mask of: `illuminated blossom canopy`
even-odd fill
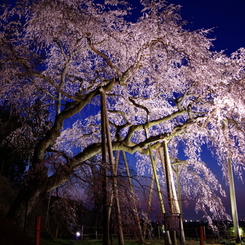
[[[215,177],[201,159],[202,144],[208,146],[226,173],[227,151],[232,151],[232,160],[238,174],[244,169],[244,160],[242,155],[245,151],[244,136],[244,59],[245,49],[241,48],[229,57],[221,52],[211,51],[212,41],[207,37],[208,30],[189,31],[184,29],[182,20],[178,13],[179,7],[162,1],[141,1],[142,9],[140,17],[135,21],[131,21],[128,17],[133,10],[126,1],[108,0],[103,5],[89,0],[41,0],[37,1],[21,0],[13,7],[3,7],[1,18],[2,25],[0,35],[1,83],[0,102],[2,107],[6,103],[23,116],[23,120],[35,120],[34,106],[38,100],[41,109],[48,111],[49,118],[42,114],[38,114],[39,124],[35,130],[25,123],[4,141],[21,149],[27,139],[34,144],[32,160],[32,176],[41,172],[43,180],[37,188],[41,191],[49,191],[63,183],[82,165],[88,160],[101,153],[101,142],[100,89],[106,92],[113,151],[120,150],[133,154],[137,152],[140,160],[136,163],[139,174],[144,174],[149,167],[148,148],[150,144],[153,151],[161,146],[163,140],[167,140],[171,158],[178,159],[180,151],[185,153],[186,162],[180,173],[183,193],[187,196],[198,196],[197,209],[205,210],[206,205],[216,215],[225,215],[224,211],[218,210],[219,201],[214,203],[212,196],[215,191],[223,192]],[[41,137],[34,132],[41,129],[46,131]],[[56,167],[46,164],[50,159],[55,160]],[[193,178],[193,174],[201,177]]]

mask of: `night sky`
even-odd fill
[[[171,0],[167,3],[174,3],[182,6],[180,12],[183,19],[189,22],[185,27],[190,30],[203,29],[201,28],[207,29],[214,28],[208,37],[215,38],[213,50],[219,51],[223,50],[228,55],[235,51],[241,47],[245,47],[245,0]],[[245,185],[241,183],[241,181],[236,178],[235,183],[236,187],[236,191],[238,211],[238,215],[240,219],[245,219]],[[228,188],[225,184],[225,182],[220,172],[221,170],[216,163],[207,152],[203,152],[204,159],[219,178],[224,187],[227,191],[227,195],[229,196]],[[186,212],[186,217],[190,219],[200,218],[202,216],[190,211],[193,207],[191,204],[188,209],[183,211]],[[224,202],[228,213],[231,214],[230,208],[229,197]]]
[[[176,4],[181,5],[181,15],[183,19],[188,21],[190,23],[186,26],[191,30],[206,28],[204,29],[214,28],[212,33],[210,33],[210,38],[217,38],[214,42],[214,49],[218,51],[223,50],[228,54],[229,54],[235,51],[239,48],[245,46],[245,1],[243,0],[177,0],[171,0],[167,2]]]

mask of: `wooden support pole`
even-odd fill
[[[240,234],[239,233],[239,225],[237,208],[236,197],[234,180],[233,171],[230,155],[228,158],[228,176],[229,182],[230,198],[232,215],[232,219],[234,228],[234,232],[235,240],[236,244],[240,244],[242,243]]]
[[[103,182],[102,186],[103,190],[103,245],[108,245],[109,243],[109,221],[110,221],[108,197],[108,180],[107,176],[108,174],[107,165],[106,140],[106,128],[105,115],[104,117],[105,112],[104,108],[106,107],[105,102],[105,100],[103,96],[105,94],[101,93],[101,127],[102,147],[102,157],[103,177]]]
[[[205,241],[204,232],[203,226],[200,226],[199,230],[200,228],[199,232],[200,230],[200,245],[204,245],[204,239]]]
[[[110,167],[112,178],[112,182],[113,192],[115,197],[116,205],[117,217],[119,236],[119,245],[124,245],[124,241],[122,225],[122,219],[121,214],[119,197],[117,179],[116,175],[117,173],[117,169],[116,165],[114,161],[112,147],[108,117],[107,113],[106,100],[106,96],[105,92],[102,88],[100,89],[101,95],[101,120],[103,124],[102,129],[103,127],[103,132],[101,133],[105,135],[104,141],[106,139],[109,158]],[[109,231],[107,231],[107,237],[103,244],[108,245],[105,243],[109,243],[109,236],[108,238]],[[111,207],[112,203],[110,201],[110,205],[108,208],[108,213],[112,212],[111,211]],[[108,227],[109,220],[107,220],[107,225]],[[106,151],[104,154],[106,155]],[[108,215],[109,219],[110,215]],[[108,202],[108,197],[107,200]]]
[[[162,164],[162,168],[164,169],[166,180],[168,195],[169,202],[170,214],[179,214],[181,218],[180,221],[180,238],[181,244],[184,244],[185,242],[185,236],[184,231],[182,217],[182,213],[181,215],[180,210],[179,203],[177,197],[176,189],[174,184],[173,173],[172,169],[169,155],[168,150],[168,143],[165,139],[163,142],[163,150],[161,147],[159,150],[161,160]]]
[[[230,198],[232,215],[232,219],[234,228],[234,232],[235,240],[236,244],[240,244],[242,243],[240,234],[239,233],[239,226],[238,215],[236,199],[235,187],[234,180],[232,163],[230,146],[229,141],[229,131],[228,120],[224,128],[227,139],[227,159],[228,177],[229,184]]]
[[[35,228],[35,245],[40,245],[40,238],[41,224],[41,217],[39,216],[36,217]]]

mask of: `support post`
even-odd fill
[[[82,224],[81,231],[81,240],[85,239],[84,238],[84,226]]]
[[[106,128],[105,115],[104,117],[105,112],[104,108],[106,107],[105,103],[105,99],[103,97],[104,95],[102,91],[101,94],[101,123],[102,151],[102,160],[103,172],[104,178],[102,186],[103,190],[103,245],[108,245],[109,243],[109,223],[110,219],[108,197],[108,180],[107,176],[108,174],[106,160],[107,160],[106,147]]]
[[[200,226],[200,245],[204,245],[204,239],[205,241],[204,233],[203,226]]]
[[[40,238],[41,224],[41,217],[39,216],[36,217],[35,228],[36,228],[35,231],[35,245],[40,245]]]
[[[180,212],[179,202],[178,201],[175,187],[174,182],[171,164],[170,161],[170,159],[168,151],[167,141],[165,139],[163,142],[163,151],[161,147],[160,150],[159,149],[162,165],[162,166],[164,170],[166,178],[167,189],[168,193],[169,203],[170,213],[173,214],[180,214],[181,219],[180,220],[180,240],[181,244],[184,244],[185,242],[185,236],[184,232],[182,216]]]
[[[234,232],[235,240],[236,244],[240,244],[242,243],[240,234],[239,233],[239,225],[237,208],[236,197],[234,180],[232,164],[230,147],[229,140],[229,133],[228,120],[227,123],[224,128],[226,130],[227,144],[227,162],[229,187],[230,194],[230,198],[232,215],[232,219],[234,228]]]
[[[102,145],[106,140],[110,166],[110,167],[112,178],[112,184],[113,192],[115,197],[116,205],[117,217],[119,236],[119,243],[120,245],[124,245],[124,241],[122,225],[122,219],[121,214],[119,197],[117,179],[117,168],[113,158],[112,144],[110,134],[109,122],[107,113],[106,102],[106,96],[105,92],[102,88],[100,89],[101,95],[101,115],[102,129],[103,129],[102,133],[102,137],[104,141],[104,142],[102,140]],[[107,222],[107,236],[106,240],[103,241],[103,244],[106,245],[109,243],[109,236],[108,238],[109,232],[109,220]],[[106,162],[106,147],[102,146],[104,150],[102,151],[104,156],[102,156],[104,162]],[[109,206],[108,209],[109,213],[110,213],[111,209],[111,205],[109,209]],[[108,214],[107,213],[108,218],[110,218],[110,214]],[[112,197],[111,200],[110,204],[112,205]],[[107,199],[108,201],[108,196]]]
[[[152,169],[155,182],[157,190],[158,197],[160,205],[161,210],[163,215],[166,213],[164,205],[164,203],[163,199],[160,185],[157,173],[157,169],[156,165],[157,163],[157,159],[154,160],[150,144],[149,147],[149,153],[151,161]],[[171,238],[169,233],[170,232],[166,231],[166,237],[168,244],[172,244]]]
[[[236,244],[240,244],[242,243],[240,234],[239,233],[239,225],[237,208],[236,197],[234,181],[232,165],[230,157],[228,159],[228,174],[229,182],[230,198],[232,215],[232,219],[234,228],[234,232],[235,240]]]

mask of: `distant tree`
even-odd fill
[[[11,147],[11,145],[7,142],[8,140],[8,136],[12,134],[14,132],[19,128],[21,127],[20,117],[17,115],[12,111],[4,106],[1,110],[0,118],[1,120],[0,146],[1,160],[0,164],[1,168],[1,175],[2,175],[9,179],[14,183],[19,182],[18,180],[20,179],[25,170],[26,164],[19,149],[15,147]]]
[[[240,49],[229,57],[221,53],[211,51],[212,41],[207,38],[208,30],[186,31],[178,11],[179,7],[162,1],[140,1],[142,5],[141,15],[135,22],[128,19],[132,9],[126,1],[109,0],[102,4],[87,0],[77,1],[73,0],[35,1],[23,0],[10,7],[2,5],[0,42],[1,86],[0,102],[3,104],[6,98],[11,102],[11,108],[24,115],[28,121],[34,101],[40,101],[40,106],[48,111],[51,124],[42,136],[36,137],[32,129],[27,131],[23,129],[11,136],[12,142],[16,142],[16,138],[25,132],[28,140],[35,142],[31,167],[24,186],[21,190],[8,215],[23,224],[23,208],[28,198],[28,214],[37,201],[41,193],[48,192],[67,181],[76,169],[85,164],[87,160],[101,153],[101,142],[99,100],[101,88],[106,92],[113,151],[122,150],[132,154],[136,152],[149,154],[149,144],[153,151],[161,146],[163,140],[169,141],[170,156],[177,159],[179,147],[181,143],[193,169],[200,159],[201,145],[208,144],[222,166],[226,165],[226,141],[222,129],[224,120],[230,120],[229,146],[234,152],[232,159],[237,170],[244,168],[244,160],[241,155],[244,151],[244,103],[242,91],[244,90],[244,49]],[[46,125],[47,120],[41,112],[38,126]],[[211,201],[204,196],[198,203]],[[144,162],[138,164],[139,169],[144,168]]]
[[[15,198],[17,194],[17,190],[12,187],[10,182],[4,177],[0,175],[0,200],[1,198],[0,207],[0,216],[5,216],[8,212],[10,207],[14,201]]]
[[[11,102],[5,100],[4,103],[0,109],[0,152],[1,156],[0,164],[1,174],[10,180],[13,186],[20,189],[21,183],[24,179],[25,172],[30,166],[32,158],[34,147],[36,143],[36,139],[43,136],[48,127],[48,121],[43,124],[39,122],[40,114],[42,114],[42,117],[47,119],[48,113],[47,111],[43,110],[41,106],[38,102],[34,102],[32,106],[28,108],[29,112],[29,118],[27,119],[25,114],[17,111],[11,106]],[[29,136],[32,134],[32,137]]]

